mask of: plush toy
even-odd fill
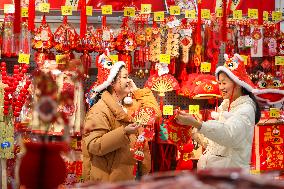
[[[193,163],[191,159],[190,158],[193,154],[194,144],[193,146],[192,140],[188,140],[190,141],[186,144],[180,147],[179,150],[181,154],[180,153],[180,158],[177,165],[176,170],[192,170],[193,168]]]

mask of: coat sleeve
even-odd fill
[[[127,135],[124,130],[123,126],[117,128],[113,130],[111,130],[110,124],[106,116],[102,113],[94,113],[96,114],[91,114],[86,117],[85,125],[89,127],[94,128],[89,132],[85,134],[84,133],[83,140],[85,145],[86,145],[88,152],[94,155],[101,156],[102,156],[110,152],[114,151],[123,146],[129,143],[130,141]]]
[[[223,123],[219,121],[213,120],[203,122],[202,126],[199,132],[209,139],[221,145],[228,147],[234,148],[238,148],[240,143],[244,141],[248,137],[253,137],[251,136],[247,136],[253,132],[249,132],[253,129],[254,123],[255,115],[253,106],[245,104],[246,105],[243,105],[235,112]]]
[[[133,94],[135,98],[142,106],[143,107],[150,107],[154,108],[155,112],[157,113],[157,117],[161,117],[161,113],[160,108],[157,102],[155,97],[150,89],[144,88],[143,89],[139,89],[134,92]]]

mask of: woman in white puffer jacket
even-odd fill
[[[198,163],[198,169],[211,168],[243,168],[249,170],[250,166],[252,143],[254,131],[254,127],[260,119],[260,110],[257,102],[252,92],[255,87],[249,78],[246,72],[242,58],[237,53],[231,59],[225,54],[225,62],[224,66],[219,66],[216,70],[216,76],[219,83],[219,87],[223,98],[224,99],[217,112],[213,112],[211,116],[215,119],[200,123],[192,116],[182,111],[179,111],[176,119],[179,124],[186,125],[191,125],[197,129],[197,133],[193,134],[193,138],[203,134],[208,140],[206,148]]]

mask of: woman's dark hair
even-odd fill
[[[92,103],[90,104],[90,108],[91,107],[98,102],[101,98],[102,93],[107,90],[110,94],[111,92],[112,94],[113,88],[111,85],[109,86],[105,89],[98,93],[93,99]],[[125,66],[121,66],[118,71],[117,75],[114,77],[113,82],[116,82],[120,72],[122,68],[125,68]]]
[[[250,98],[254,101],[256,109],[255,114],[255,124],[257,124],[260,120],[261,116],[261,112],[260,107],[257,100],[253,94],[254,93],[250,92],[246,89],[242,87],[242,91],[243,95],[249,95]]]
[[[242,93],[243,95],[247,95],[254,101],[256,109],[255,114],[255,124],[257,124],[260,120],[261,116],[261,112],[260,107],[257,100],[253,94],[253,93],[248,91],[248,90],[243,87],[242,88]],[[219,80],[219,75],[222,73],[226,74],[228,76],[225,72],[221,71],[217,74]]]

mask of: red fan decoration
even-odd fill
[[[150,125],[154,124],[156,117],[156,113],[154,109],[155,108],[149,107],[145,107],[138,109],[132,116],[135,122],[139,124],[144,126],[149,125]]]
[[[178,82],[175,77],[169,74],[161,75],[163,76],[158,76],[158,74],[154,74],[156,75],[152,75],[146,82],[145,87],[151,89],[151,90],[159,92],[159,96],[165,96],[165,93],[170,91],[177,90],[180,88]]]

